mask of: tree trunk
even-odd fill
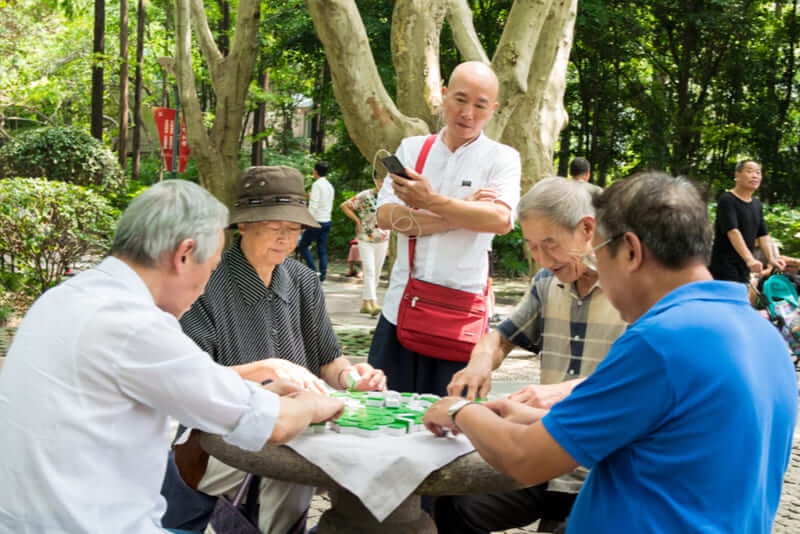
[[[559,161],[558,165],[557,176],[568,177],[568,169],[570,161],[571,135],[571,129],[568,124],[562,131],[560,135]]]
[[[236,185],[240,171],[238,158],[239,152],[239,135],[245,113],[245,99],[252,76],[257,54],[257,33],[260,14],[260,2],[256,0],[240,0],[236,15],[235,34],[230,51],[226,56],[221,53],[210,30],[202,0],[175,0],[176,45],[175,70],[186,127],[187,139],[200,176],[200,183],[225,204],[231,206],[235,196]],[[204,125],[192,67],[191,31],[190,24],[194,30],[200,50],[207,63],[212,88],[216,97],[215,120],[209,132]]]
[[[310,153],[315,154],[322,154],[325,149],[325,124],[326,116],[325,103],[330,74],[327,61],[323,58],[316,77],[316,85],[314,93],[314,112],[312,117],[310,147]]]
[[[489,62],[476,36],[468,0],[397,0],[394,7],[391,39],[393,62],[398,83],[397,106],[388,96],[381,82],[371,54],[363,24],[354,0],[306,0],[317,34],[324,46],[331,70],[335,95],[350,137],[370,162],[378,149],[394,150],[402,138],[438,130],[437,113],[442,100],[439,60],[440,33],[444,19],[449,21],[458,50],[467,59]],[[508,144],[520,151],[523,169],[523,191],[539,178],[553,174],[553,150],[560,131],[567,119],[562,102],[578,0],[518,0],[513,5],[491,64],[500,82],[499,107],[484,131],[488,136]]]
[[[323,45],[330,67],[335,97],[340,107],[349,135],[364,156],[370,161],[379,149],[394,151],[402,139],[408,136],[429,133],[432,128],[423,120],[402,114],[386,91],[380,79],[359,12],[354,0],[306,0],[316,31]],[[397,80],[403,80],[405,73],[397,72]],[[408,43],[413,47],[417,43]]]
[[[143,122],[142,111],[142,69],[144,38],[144,27],[146,23],[146,15],[145,11],[144,0],[139,0],[137,8],[137,31],[136,54],[135,84],[134,93],[134,126],[132,148],[132,178],[138,181],[140,170],[141,137]]]
[[[265,130],[266,108],[266,102],[260,101],[255,111],[252,130],[253,140],[251,151],[251,165],[256,166],[263,165],[263,150],[264,142],[261,136]],[[266,91],[268,82],[268,71],[265,65],[261,65],[258,76],[258,86],[264,91]]]
[[[128,94],[129,90],[128,71],[128,0],[120,0],[120,60],[119,115],[119,137],[118,154],[120,166],[124,174],[126,172],[127,162],[128,113]]]
[[[93,56],[92,71],[91,108],[91,135],[101,141],[103,137],[103,99],[104,95],[103,76],[104,33],[105,21],[105,4],[104,0],[94,0],[94,9]]]

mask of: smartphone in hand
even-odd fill
[[[381,159],[382,163],[388,172],[402,177],[408,179],[412,179],[406,174],[404,165],[400,161],[396,156],[392,155]]]

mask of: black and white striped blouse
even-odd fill
[[[231,248],[224,253],[218,267],[212,274],[203,294],[183,316],[180,321],[184,332],[219,363],[227,366],[243,364],[267,358],[282,358],[303,366],[319,377],[321,367],[342,355],[327,312],[322,288],[315,272],[293,259],[288,258],[275,268],[268,288],[242,253],[239,239]]]

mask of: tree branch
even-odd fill
[[[497,132],[498,138],[505,142],[516,140],[515,147],[520,151],[523,173],[522,191],[526,190],[536,181],[554,173],[552,154],[559,133],[566,123],[568,117],[563,107],[563,100],[566,84],[566,74],[572,42],[578,0],[567,0],[563,2],[555,2],[547,17],[547,31],[543,31],[531,57],[532,61],[527,81],[528,91],[521,99],[502,132]]]
[[[434,114],[442,103],[440,67],[440,36],[447,9],[447,0],[430,0],[422,4],[415,0],[397,0],[393,12],[391,34],[392,59],[395,68],[397,83],[397,105],[401,112],[407,115],[420,118],[434,129]]]
[[[500,87],[498,101],[500,105],[492,120],[497,125],[492,128],[493,131],[502,132],[507,122],[514,113],[521,97],[528,92],[529,71],[542,28],[553,4],[562,4],[563,0],[515,0],[507,18],[506,24],[492,61],[492,66],[499,79]]]
[[[175,74],[180,96],[186,130],[187,140],[198,158],[207,157],[202,148],[209,145],[208,135],[202,121],[201,109],[195,85],[195,77],[192,67],[192,59],[190,21],[190,10],[189,2],[194,2],[198,0],[175,0],[176,57],[174,63]]]
[[[422,120],[408,117],[402,114],[388,95],[380,79],[359,12],[354,0],[305,0],[317,34],[324,47],[331,71],[335,97],[340,107],[349,134],[367,160],[372,161],[378,149],[394,150],[404,137],[426,133],[431,130]]]
[[[217,46],[207,20],[205,9],[202,0],[189,0],[190,2],[192,24],[202,53],[206,59],[210,77],[213,84],[219,76],[219,67],[224,58]],[[177,17],[177,0],[176,2],[176,19]]]
[[[467,61],[478,61],[489,64],[489,59],[479,39],[474,27],[472,11],[466,0],[449,0],[447,19],[451,27],[455,43],[458,50]]]

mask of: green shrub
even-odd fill
[[[4,258],[2,265],[3,271],[17,273],[20,280],[33,279],[42,292],[59,282],[68,268],[90,254],[104,255],[110,247],[111,236],[118,212],[101,196],[87,188],[62,182],[53,182],[42,179],[18,178],[0,180],[0,257]]]
[[[517,222],[510,233],[503,235],[498,235],[493,239],[492,248],[492,255],[496,276],[517,277],[527,275],[529,271],[529,263],[525,255],[524,249],[526,245],[522,233],[519,223]]]
[[[55,127],[34,129],[14,137],[0,149],[0,178],[12,178],[18,176],[33,176],[85,186],[91,186],[103,191],[120,191],[124,189],[125,179],[120,167],[113,154],[99,141],[81,129],[73,127]]]
[[[793,257],[800,257],[800,211],[784,205],[778,204],[764,205],[764,215],[768,231],[772,239],[779,243],[781,254]]]

